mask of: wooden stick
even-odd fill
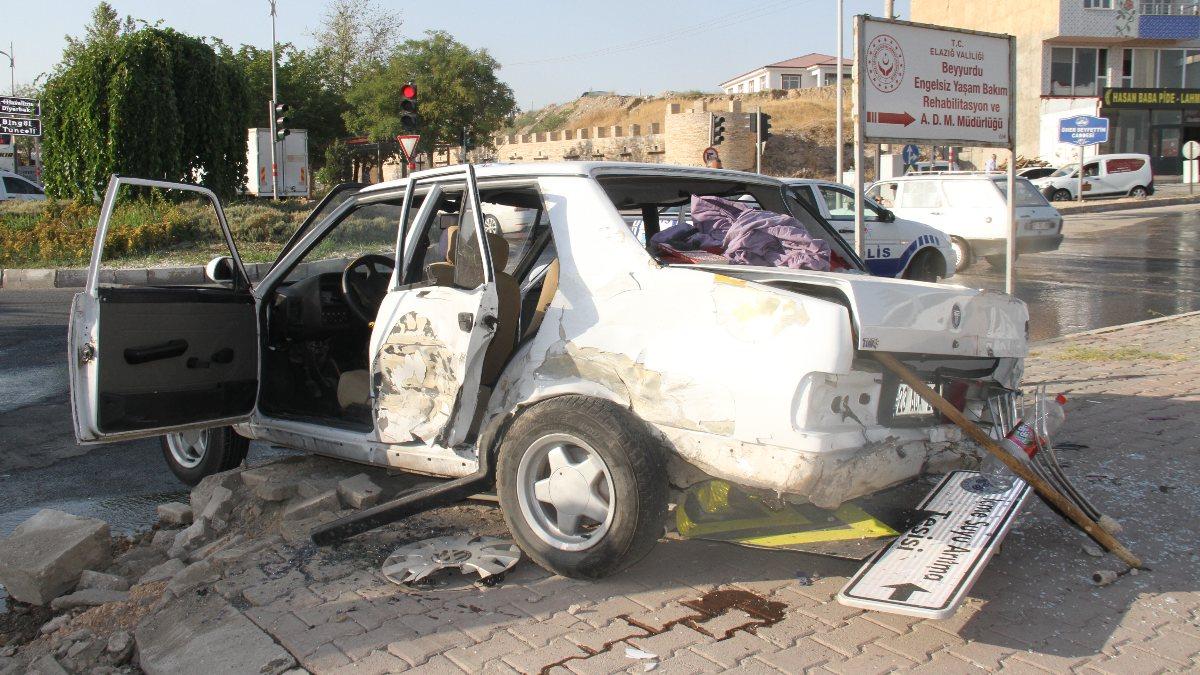
[[[1142,562],[1107,531],[1094,522],[1074,504],[1017,459],[1004,450],[980,427],[969,420],[953,405],[931,389],[906,366],[889,353],[876,352],[872,355],[937,410],[961,428],[977,443],[1000,460],[1018,476],[1034,487],[1037,492],[1064,513],[1096,542],[1115,555],[1132,568],[1143,568]]]

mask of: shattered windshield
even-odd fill
[[[738,264],[824,271],[862,270],[862,263],[829,224],[794,197],[789,189],[781,185],[702,177],[639,175],[599,176],[598,181],[627,224],[656,260],[669,264]]]

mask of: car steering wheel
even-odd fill
[[[343,271],[341,279],[341,285],[348,309],[365,323],[370,324],[375,320],[378,308],[387,292],[387,285],[395,266],[393,258],[378,254],[365,254],[351,261]],[[387,271],[379,271],[381,267]]]

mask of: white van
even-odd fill
[[[1003,269],[1005,262],[1007,227],[1006,175],[974,171],[944,174],[913,174],[874,183],[867,192],[868,196],[900,217],[926,224],[948,235],[957,257],[956,271],[961,272],[977,258],[984,257],[994,268]],[[1027,253],[1057,250],[1062,240],[1062,216],[1043,197],[1030,181],[1018,177],[1016,184],[1018,230],[1017,252]]]
[[[1085,161],[1083,168],[1083,197],[1120,196],[1143,197],[1154,193],[1154,179],[1149,156],[1144,154],[1110,154],[1096,156]],[[1051,201],[1077,200],[1079,187],[1078,164],[1071,164],[1060,168],[1054,174],[1031,181]]]
[[[38,185],[11,171],[0,170],[0,201],[9,200],[41,201],[46,199],[44,191]]]

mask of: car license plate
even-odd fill
[[[1054,225],[1052,222],[1044,221],[1038,222],[1032,222],[1030,226],[1032,230],[1038,230],[1040,231],[1053,229]]]
[[[893,417],[916,417],[932,415],[935,411],[930,404],[922,398],[910,387],[903,383],[898,383],[893,410]],[[931,383],[930,388],[936,388]]]

